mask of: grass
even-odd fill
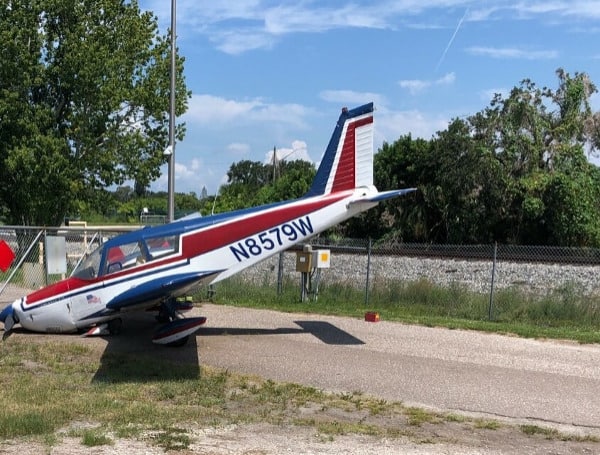
[[[438,415],[420,408],[410,407],[406,409],[406,414],[408,418],[408,424],[414,426],[419,426],[425,423],[439,423],[442,421]]]
[[[239,423],[264,422],[277,425],[300,425],[313,427],[319,433],[333,436],[348,433],[390,435],[401,433],[394,425],[388,428],[376,425],[370,420],[382,418],[400,425],[415,415],[415,408],[406,408],[400,404],[363,396],[358,392],[343,394],[329,394],[311,387],[275,382],[195,365],[181,365],[160,358],[107,353],[100,354],[81,344],[70,341],[33,343],[15,337],[0,346],[0,378],[7,402],[0,409],[0,441],[22,438],[34,438],[54,445],[61,434],[80,439],[82,445],[89,447],[111,445],[115,438],[138,438],[171,451],[186,450],[192,441],[184,424],[188,422],[203,426],[218,426]],[[300,409],[309,410],[307,419],[297,419]],[[432,421],[426,417],[419,417],[424,421]]]
[[[94,430],[88,430],[83,431],[82,440],[82,445],[89,447],[93,447],[107,445],[111,445],[113,442],[111,438],[104,434],[100,431]]]
[[[363,395],[359,392],[328,393],[312,387],[277,382],[197,365],[176,363],[163,356],[104,351],[69,339],[32,342],[26,338],[12,337],[0,346],[0,381],[5,392],[5,405],[0,408],[0,442],[24,439],[34,440],[50,449],[64,437],[77,438],[84,447],[112,446],[118,438],[136,439],[171,452],[190,450],[194,437],[193,428],[220,427],[234,424],[263,423],[274,425],[294,425],[312,428],[320,440],[329,441],[341,435],[356,434],[387,438],[403,437],[419,443],[432,443],[439,439],[428,427],[440,425],[458,425],[480,431],[497,430],[499,423],[489,420],[483,421],[453,414],[443,414]],[[519,428],[523,434],[565,440],[570,437],[551,430],[530,426]]]
[[[526,424],[519,427],[523,433],[529,436],[540,436],[550,440],[570,441],[587,442],[600,442],[600,439],[596,437],[588,435],[584,436],[565,434],[553,428],[540,427],[536,425]]]
[[[424,325],[510,334],[532,338],[568,339],[584,343],[600,343],[600,297],[586,295],[583,290],[570,283],[553,292],[543,295],[527,294],[515,288],[497,291],[494,296],[491,321],[489,295],[472,292],[457,284],[447,287],[438,286],[424,279],[414,282],[393,281],[375,284],[369,295],[369,303],[365,306],[365,291],[356,289],[351,283],[333,283],[321,286],[318,300],[300,302],[299,284],[291,281],[284,282],[283,291],[279,296],[274,286],[262,283],[253,286],[236,276],[216,285],[215,303],[293,312],[305,312],[363,318],[366,311],[378,311],[384,320]]]

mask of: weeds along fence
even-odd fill
[[[319,283],[321,288],[332,285],[348,287],[364,291],[366,305],[374,291],[394,286],[423,282],[446,288],[462,289],[482,295],[489,295],[490,319],[496,294],[505,291],[535,296],[558,295],[584,297],[600,297],[600,249],[537,246],[493,245],[437,245],[398,243],[376,244],[367,239],[348,239],[336,240],[318,237],[309,242],[314,250],[324,249],[330,251],[330,267],[320,270]],[[0,303],[12,301],[11,289],[16,288],[18,297],[26,290],[35,290],[69,275],[86,253],[105,240],[140,226],[88,227],[84,223],[74,227],[72,222],[69,227],[51,228],[0,226],[0,239],[7,242],[17,256],[8,271],[0,273]],[[239,279],[249,284],[272,287],[278,290],[291,284],[300,288],[301,274],[296,271],[297,252],[302,250],[302,244],[294,248],[257,264],[241,273]],[[54,238],[62,238],[66,247],[66,270],[57,272],[48,268],[47,254]]]

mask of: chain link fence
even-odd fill
[[[375,288],[413,282],[425,281],[443,287],[459,287],[475,293],[488,294],[490,301],[490,319],[495,292],[504,291],[515,291],[521,294],[539,297],[567,290],[579,296],[600,296],[600,249],[539,246],[487,245],[376,244],[364,239],[349,239],[335,240],[317,237],[310,242],[313,250],[326,249],[330,251],[330,268],[323,270],[319,278],[322,286],[334,283],[341,284],[365,291],[365,300],[368,304],[369,295]],[[258,285],[267,284],[280,287],[283,279],[297,280],[299,275],[295,268],[296,251],[290,250],[242,272],[244,279]]]
[[[435,245],[398,243],[376,244],[367,239],[350,239],[336,240],[317,237],[310,242],[313,250],[325,249],[331,252],[330,267],[321,271],[320,279],[321,285],[335,283],[364,290],[366,302],[374,288],[397,283],[417,282],[423,280],[443,287],[460,286],[473,292],[490,294],[490,308],[496,291],[512,289],[525,293],[543,295],[567,288],[581,296],[600,296],[600,249],[503,245]],[[23,295],[23,290],[35,290],[68,276],[87,251],[104,240],[137,227],[89,227],[82,225],[56,228],[45,228],[0,226],[0,240],[6,241],[16,255],[9,270],[0,273],[0,303],[12,301],[11,289],[16,288],[19,296]],[[242,272],[241,278],[257,285],[266,285],[281,288],[283,279],[299,280],[300,275],[296,270],[296,252],[301,250],[302,245],[262,262]],[[63,237],[66,245],[67,269],[62,273],[56,274],[48,270],[45,249],[49,237]]]

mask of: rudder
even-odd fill
[[[350,110],[343,108],[312,185],[306,196],[313,196],[357,188],[357,187],[373,185],[373,115],[374,107],[372,102]]]

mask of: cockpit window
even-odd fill
[[[127,268],[142,264],[148,261],[149,259],[146,248],[142,240],[139,241],[112,247],[107,252],[106,268],[105,273],[108,274],[114,273]]]
[[[83,279],[93,279],[97,277],[100,269],[100,264],[102,256],[103,246],[100,246],[88,255],[79,265],[73,272],[72,276]]]
[[[162,236],[145,239],[141,239],[137,241],[109,247],[106,244],[99,247],[87,256],[80,264],[74,272],[72,276],[83,279],[93,279],[99,276],[115,273],[127,268],[136,266],[161,258],[179,251],[179,235],[171,235],[169,236]],[[101,264],[102,257],[106,248],[109,248],[105,256],[105,263]]]
[[[168,236],[164,236],[149,238],[147,239],[147,243],[148,251],[152,258],[156,258],[177,252],[179,248],[179,236],[175,235]]]

